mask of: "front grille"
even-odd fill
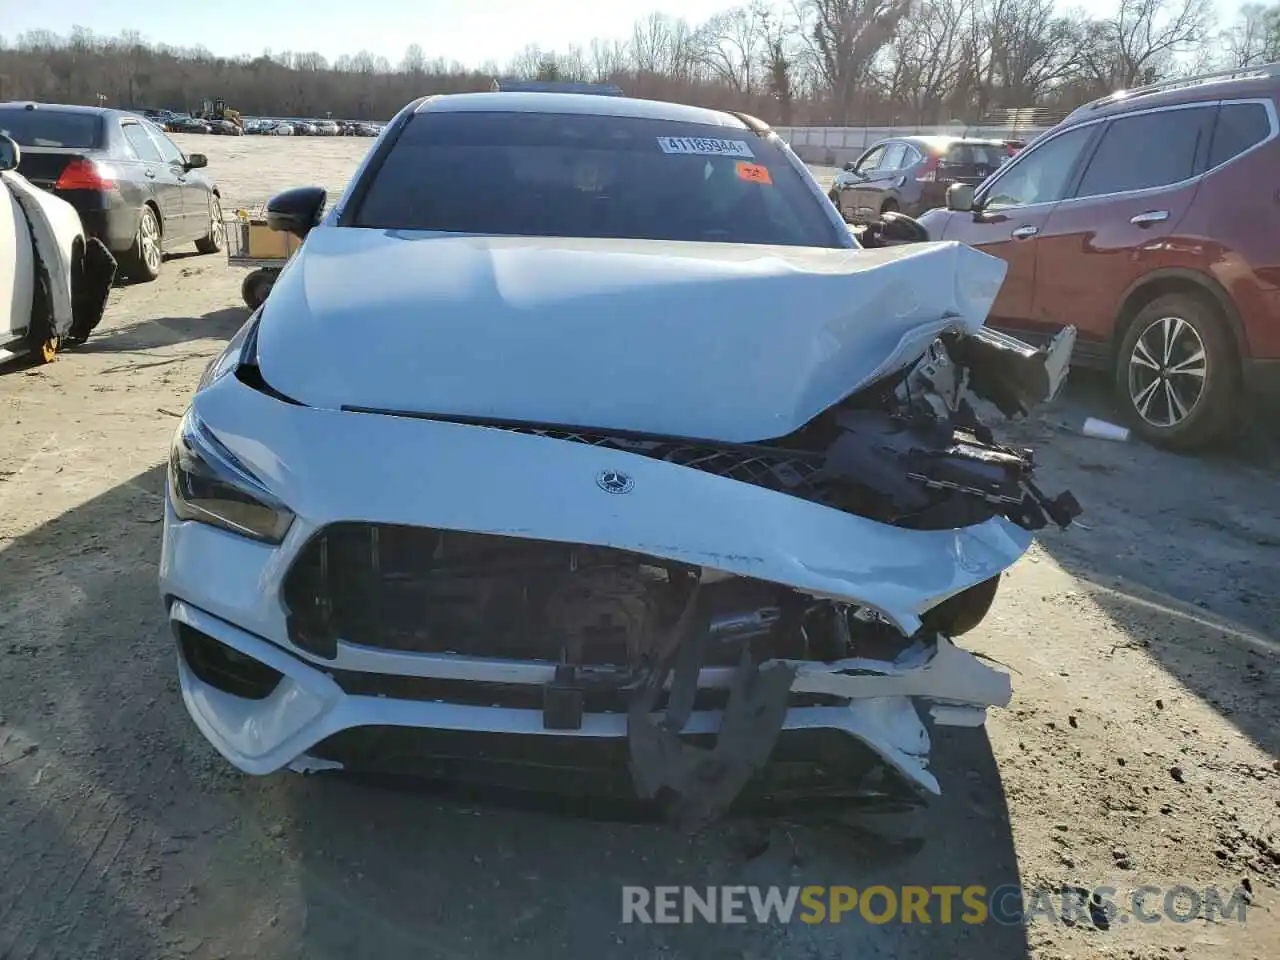
[[[818,475],[823,465],[823,455],[754,445],[714,445],[674,439],[634,438],[596,432],[550,428],[502,425],[502,429],[510,431],[627,452],[660,460],[821,503],[827,504],[826,493]]]
[[[674,596],[680,565],[605,548],[440,529],[368,523],[338,523],[325,528],[304,548],[285,579],[283,598],[289,614],[290,639],[301,648],[332,659],[339,640],[381,649],[557,661],[564,659],[565,625],[553,621],[554,610],[565,607],[582,570],[622,570],[639,592],[651,581],[654,599]],[[621,622],[606,605],[594,622],[575,622],[574,627],[588,642],[574,662],[624,664],[639,629],[653,633],[673,621],[679,610],[662,603],[649,610],[650,596],[621,599],[634,601],[622,611],[650,617],[645,623]]]

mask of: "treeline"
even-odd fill
[[[268,50],[257,56],[219,57],[202,47],[181,48],[150,43],[135,31],[108,38],[74,27],[68,36],[38,30],[0,40],[0,98],[192,110],[205,98],[221,97],[244,114],[384,120],[420,94],[486,90],[495,76],[615,82],[631,95],[743,110],[780,125],[862,123],[934,124],[956,119],[973,123],[1001,109],[1041,106],[1065,110],[1109,91],[1184,73],[1280,61],[1280,6],[1246,5],[1228,25],[1215,23],[1212,0],[1119,0],[1116,13],[1100,19],[1057,8],[1051,0],[792,0],[784,6],[757,0],[696,24],[656,13],[636,22],[631,36],[557,51],[528,47],[510,62],[468,66],[428,54],[415,42],[397,64],[364,50],[329,61],[318,53]]]

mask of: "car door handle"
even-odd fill
[[[1135,215],[1130,219],[1130,223],[1136,225],[1145,227],[1149,225],[1167,220],[1169,216],[1169,212],[1164,210],[1152,210]]]
[[[151,169],[145,169],[145,176],[150,179],[154,179],[156,176],[155,172]]]
[[[1026,239],[1035,236],[1038,232],[1038,228],[1031,225],[1024,225],[1012,231],[1012,237],[1016,239]]]

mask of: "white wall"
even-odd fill
[[[998,139],[1031,139],[1048,128],[1042,127],[969,127],[959,124],[930,127],[773,127],[775,131],[792,146],[799,157],[811,164],[830,164],[839,165],[855,159],[870,145],[880,140],[895,136],[922,135],[943,135]]]

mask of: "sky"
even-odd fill
[[[317,51],[330,58],[364,49],[398,64],[408,44],[418,42],[430,59],[439,56],[477,66],[488,60],[503,64],[530,44],[563,51],[570,43],[587,44],[594,37],[626,39],[635,20],[653,11],[682,16],[693,24],[738,4],[731,0],[359,0],[217,0],[213,3],[122,0],[61,0],[48,6],[31,0],[0,0],[0,35],[9,40],[28,29],[47,29],[66,34],[74,24],[108,36],[135,29],[151,41],[178,46],[202,45],[218,55],[257,54],[265,50]],[[1115,10],[1115,0],[1064,0],[1063,6],[1081,7],[1093,15],[1104,15]],[[1226,21],[1236,12],[1243,0],[1217,0],[1220,19]]]

